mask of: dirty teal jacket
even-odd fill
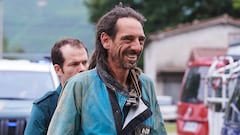
[[[96,68],[76,75],[69,80],[67,82],[65,86],[61,97],[48,129],[48,135],[117,135],[112,109],[109,97],[106,86],[100,78],[98,74]],[[166,132],[163,119],[156,98],[153,85],[149,78],[142,74],[139,77],[141,83],[142,93],[143,98],[148,102],[152,115],[143,122],[143,124],[148,125],[151,129],[151,135],[166,135]],[[124,105],[127,99],[128,98],[120,93],[116,93],[117,100],[122,112],[122,110]]]
[[[33,104],[32,109],[29,120],[28,119],[27,125],[24,132],[24,135],[46,135],[47,133],[47,131],[50,121],[55,110],[57,105],[58,98],[62,88],[60,84],[57,89],[55,91],[51,91],[47,92],[44,96],[34,101]]]

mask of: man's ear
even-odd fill
[[[101,41],[102,44],[105,49],[109,49],[110,47],[111,38],[110,37],[107,33],[103,32],[102,32],[100,37]]]
[[[62,73],[62,70],[58,64],[54,64],[53,66],[55,71],[58,76],[62,75],[63,71]]]

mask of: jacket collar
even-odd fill
[[[103,64],[97,64],[96,68],[97,70],[97,72],[100,78],[108,88],[116,92],[118,92],[123,95],[128,96],[129,94],[128,89],[124,88],[121,84],[108,73],[107,67],[103,66]]]

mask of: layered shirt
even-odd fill
[[[129,97],[129,91],[114,79],[105,69],[100,66],[96,68],[76,75],[67,81],[55,112],[48,129],[48,135],[88,135],[92,134],[97,135],[102,135],[137,134],[166,135],[166,132],[163,119],[156,98],[155,92],[152,81],[142,73],[138,77],[141,88],[141,96],[139,100],[138,107],[130,108],[126,115],[124,111],[124,107]],[[113,101],[116,103],[114,107]],[[120,122],[120,125],[116,124]]]

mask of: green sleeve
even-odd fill
[[[75,100],[76,97],[74,92],[75,87],[74,84],[70,83],[67,83],[64,88],[63,90],[56,109],[53,116],[48,129],[47,135],[73,135],[77,134],[76,132],[78,131],[80,119],[78,113],[76,105]]]
[[[158,103],[157,102],[155,91],[153,84],[151,84],[151,91],[152,89],[151,94],[152,92],[151,97],[151,98],[153,106],[153,109],[151,110],[155,111],[153,113],[153,117],[155,121],[154,122],[154,129],[152,134],[155,135],[167,135],[167,134],[164,121],[160,110],[159,107]]]
[[[151,107],[152,113],[152,119],[153,119],[152,123],[152,127],[153,127],[151,131],[151,135],[167,135],[167,134],[164,121],[160,110],[157,102],[155,90],[153,83],[150,78],[149,78],[146,76],[139,76],[143,78],[141,78],[144,89],[149,101]]]
[[[33,105],[30,117],[27,123],[27,125],[24,132],[24,135],[45,135],[47,131],[47,127],[45,125],[46,114],[44,114],[42,110],[35,104],[33,104]]]

